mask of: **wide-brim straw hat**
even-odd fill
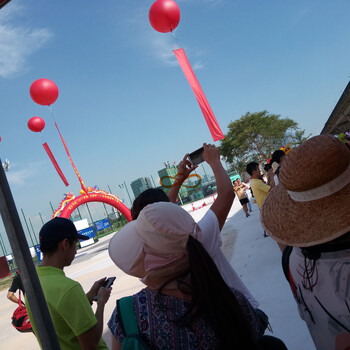
[[[193,219],[190,214],[176,204],[168,202],[158,202],[146,206],[140,213],[137,219],[129,223],[113,236],[109,244],[109,254],[111,259],[121,270],[130,275],[141,278],[144,283],[149,286],[154,288],[158,288],[173,277],[177,276],[188,269],[187,241],[190,235],[196,238],[200,238],[201,231],[198,225]]]
[[[331,241],[350,231],[350,150],[337,139],[330,135],[319,135],[308,140],[288,154],[281,168],[279,176],[280,184],[271,190],[263,203],[261,210],[261,221],[266,232],[278,242],[289,245],[303,247],[313,246]]]

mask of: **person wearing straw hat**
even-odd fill
[[[140,278],[146,287],[132,297],[131,307],[127,315],[128,325],[132,317],[141,339],[152,349],[192,350],[199,349],[248,349],[252,350],[265,349],[286,349],[283,343],[276,338],[272,339],[277,347],[258,347],[261,342],[265,344],[266,338],[261,338],[264,329],[257,314],[242,293],[231,290],[222,278],[214,262],[200,242],[201,228],[186,211],[174,203],[166,202],[158,202],[146,206],[139,214],[137,219],[129,223],[114,235],[109,245],[109,255],[116,266],[130,275]],[[112,350],[120,350],[126,335],[124,325],[125,314],[120,306],[125,298],[119,300],[108,323],[112,336]],[[269,336],[266,344],[271,344]]]
[[[285,159],[279,175],[280,184],[272,189],[262,205],[261,218],[264,229],[276,241],[293,247],[289,257],[289,281],[296,300],[301,317],[306,323],[317,350],[332,350],[347,338],[348,343],[341,349],[350,347],[349,335],[350,331],[350,212],[349,208],[350,198],[350,153],[347,147],[331,135],[319,135],[308,140],[291,152]]]

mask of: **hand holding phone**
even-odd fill
[[[108,278],[107,278],[103,286],[103,287],[107,289],[111,287],[114,282],[116,278],[117,277],[110,277]],[[95,301],[99,300],[98,299],[98,294],[96,294],[93,299]]]
[[[192,165],[193,166],[197,165],[203,162],[204,160],[203,156],[204,148],[202,147],[189,154],[188,158]]]

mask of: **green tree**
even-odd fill
[[[305,130],[296,130],[294,134],[294,135],[291,136],[292,140],[290,143],[291,148],[292,147],[295,147],[301,144],[307,140],[313,135],[311,134],[307,135],[309,136],[304,136],[305,132]]]
[[[229,164],[238,164],[252,160],[261,161],[267,161],[270,157],[272,152],[282,147],[287,139],[292,138],[294,134],[293,131],[298,128],[298,124],[290,118],[280,118],[280,115],[270,114],[265,110],[260,112],[252,113],[248,112],[239,119],[233,122],[228,125],[229,130],[222,142],[220,148],[221,153],[226,159]]]

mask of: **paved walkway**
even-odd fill
[[[255,205],[251,217],[246,218],[237,199],[233,205],[227,221],[222,232],[223,248],[224,253],[254,295],[261,303],[261,307],[269,316],[276,335],[284,340],[290,350],[314,350],[310,337],[304,324],[298,316],[296,307],[281,271],[280,264],[280,253],[275,243],[269,238],[263,238],[262,231],[259,220],[259,211]],[[110,346],[110,333],[106,324],[115,306],[115,301],[121,297],[130,295],[143,288],[143,284],[136,278],[128,276],[116,267],[108,257],[108,243],[112,235],[104,237],[96,244],[79,250],[71,266],[64,269],[67,276],[76,280],[82,285],[85,291],[89,290],[95,280],[104,277],[116,276],[111,296],[105,310],[104,330],[103,337]],[[22,334],[15,330],[11,324],[10,319],[16,305],[6,299],[7,291],[2,291],[0,295],[0,345],[2,349],[11,350],[24,349],[29,350],[40,349],[33,334]],[[198,221],[210,207],[208,206],[190,213]],[[295,339],[301,340],[296,342]]]

